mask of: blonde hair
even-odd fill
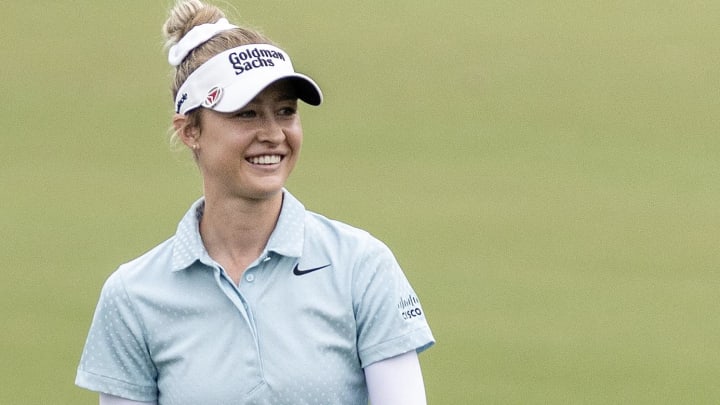
[[[174,100],[180,87],[192,72],[205,62],[217,54],[232,48],[249,44],[268,44],[275,45],[271,40],[255,29],[240,27],[218,33],[206,42],[200,45],[190,52],[186,57],[175,69],[171,86],[172,99]],[[225,13],[217,7],[198,0],[178,0],[175,5],[170,11],[167,19],[162,28],[165,39],[165,45],[167,49],[179,42],[193,27],[203,24],[216,22],[225,17]],[[194,126],[199,127],[199,108],[187,114],[186,126]]]

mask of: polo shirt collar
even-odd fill
[[[305,207],[291,194],[287,190],[283,190],[283,203],[277,224],[271,235],[266,247],[266,251],[289,257],[300,257],[303,252],[305,215]],[[205,199],[201,196],[186,213],[178,225],[173,244],[172,259],[172,271],[178,271],[188,268],[197,261],[210,261],[209,256],[202,242],[199,230],[199,224],[203,214]]]
[[[202,217],[205,201],[203,196],[192,204],[191,208],[188,210],[178,225],[176,233],[173,241],[172,260],[172,271],[177,271],[185,269],[191,266],[195,262],[207,257],[207,253],[202,242],[199,230],[199,224]]]
[[[283,190],[283,203],[276,227],[273,231],[267,244],[266,250],[283,256],[299,258],[302,254],[303,248],[305,229],[305,217],[306,211],[304,206],[287,190]]]

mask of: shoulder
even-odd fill
[[[121,285],[125,288],[137,285],[143,285],[155,281],[165,273],[171,272],[173,246],[174,236],[149,250],[145,253],[134,259],[120,265],[108,278],[106,282],[106,288],[114,286],[116,287]]]
[[[352,248],[356,250],[361,247],[364,250],[389,250],[385,244],[369,232],[365,230],[311,211],[306,211],[305,237],[312,242],[321,242],[339,248]]]
[[[305,231],[304,256],[314,256],[321,254],[338,263],[343,263],[345,268],[356,271],[360,270],[365,271],[386,267],[397,267],[397,262],[395,256],[387,245],[367,231],[337,220],[331,219],[319,214],[307,211]]]

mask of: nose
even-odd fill
[[[262,123],[259,133],[258,131],[257,139],[261,142],[265,142],[274,144],[278,144],[283,142],[286,136],[283,127],[276,117],[271,115],[267,115],[262,118]]]

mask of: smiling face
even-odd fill
[[[207,198],[239,198],[251,200],[264,200],[279,196],[299,157],[303,134],[297,107],[297,97],[293,87],[288,81],[278,81],[267,87],[245,106],[233,113],[222,113],[207,109],[201,109],[199,130],[190,128],[184,130],[183,141],[195,150],[196,158],[204,179],[205,194]],[[181,124],[176,117],[176,128]]]

